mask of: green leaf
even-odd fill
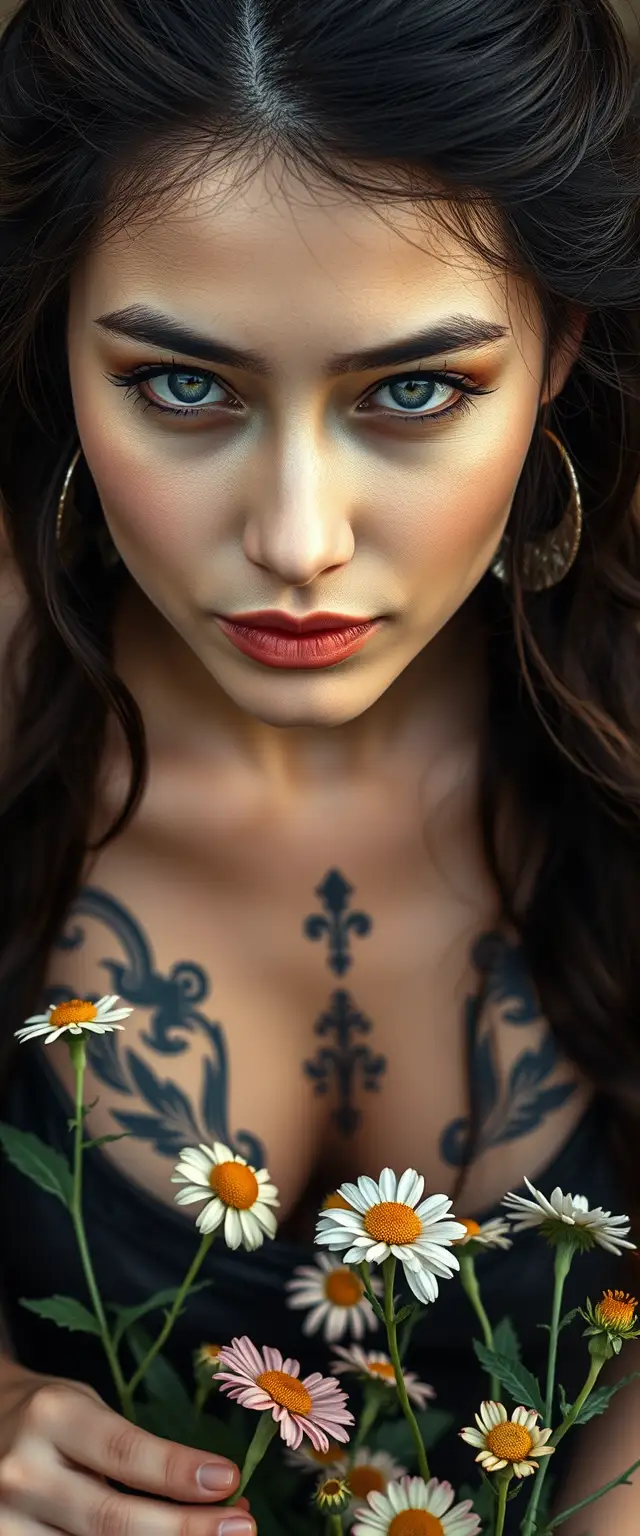
[[[384,1449],[401,1463],[414,1464],[416,1459],[415,1443],[409,1426],[403,1416],[392,1421],[384,1421],[377,1426],[369,1441],[372,1449]],[[454,1416],[444,1410],[429,1408],[415,1415],[425,1447],[428,1452],[448,1431],[454,1423]]]
[[[494,1349],[498,1353],[517,1363],[521,1362],[521,1349],[519,1340],[510,1317],[506,1316],[493,1331]]]
[[[396,1316],[396,1325],[400,1325],[408,1319],[413,1316],[416,1309],[411,1305],[405,1305]]]
[[[174,1413],[183,1413],[190,1416],[196,1412],[179,1374],[164,1356],[160,1354],[154,1357],[141,1383],[151,1399],[164,1404]],[[137,1324],[129,1327],[127,1341],[137,1365],[141,1365],[154,1340]]]
[[[100,1326],[91,1312],[74,1298],[56,1295],[40,1300],[20,1299],[20,1304],[28,1310],[69,1330],[90,1333],[100,1336]]]
[[[177,1295],[179,1287],[175,1287],[159,1291],[139,1304],[127,1307],[123,1307],[112,1303],[108,1303],[108,1309],[116,1313],[118,1320],[113,1335],[116,1346],[120,1342],[127,1330],[135,1324],[140,1318],[157,1309],[171,1306]],[[211,1280],[204,1280],[190,1287],[189,1295],[211,1284]]]
[[[562,1414],[564,1418],[570,1410],[571,1406],[567,1399],[565,1390],[562,1384],[559,1383],[557,1388],[559,1401]]]
[[[91,1148],[100,1147],[107,1143],[114,1142],[134,1134],[128,1130],[123,1132],[115,1134],[107,1134],[91,1140],[83,1142],[83,1149],[86,1150]]]
[[[99,1095],[90,1104],[81,1106],[81,1118],[84,1119],[99,1102]],[[67,1120],[67,1126],[70,1131],[76,1129],[78,1122],[77,1118],[71,1118]]]
[[[576,1425],[587,1423],[592,1418],[605,1412],[616,1393],[636,1379],[640,1377],[640,1371],[635,1371],[612,1385],[604,1386],[598,1388],[590,1394],[574,1421]]]
[[[491,1350],[478,1341],[473,1340],[474,1349],[479,1362],[488,1373],[496,1376],[501,1383],[518,1403],[537,1411],[540,1415],[544,1415],[544,1406],[538,1381],[524,1365],[511,1359],[507,1355]]]
[[[563,1317],[560,1322],[558,1328],[558,1334],[571,1324],[575,1317],[581,1313],[581,1308],[574,1308]],[[551,1330],[549,1325],[543,1323],[536,1326],[545,1331],[550,1332]]]
[[[49,1147],[31,1132],[23,1132],[0,1121],[0,1140],[11,1163],[46,1191],[55,1195],[69,1208],[72,1200],[73,1184],[70,1166],[64,1157]]]

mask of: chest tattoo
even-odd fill
[[[265,1149],[249,1129],[232,1133],[228,1125],[229,1063],[224,1030],[199,1005],[205,1003],[211,986],[205,970],[192,961],[178,961],[166,975],[156,969],[153,950],[142,928],[125,907],[103,891],[87,887],[77,896],[66,928],[55,947],[66,954],[80,949],[85,939],[82,918],[97,921],[111,932],[126,960],[104,957],[100,963],[108,978],[108,989],[129,1005],[150,1010],[149,1031],[141,1036],[145,1046],[159,1057],[174,1057],[187,1051],[191,1037],[198,1036],[206,1043],[198,1105],[192,1104],[180,1086],[169,1077],[161,1077],[136,1051],[127,1046],[127,1032],[88,1037],[87,1062],[95,1077],[119,1095],[142,1102],[145,1108],[111,1109],[112,1117],[135,1138],[150,1144],[158,1154],[174,1160],[184,1146],[219,1140],[256,1167],[265,1166]],[[46,1005],[69,1000],[71,990],[54,986],[45,992]],[[88,1000],[98,1001],[98,992]]]
[[[314,1034],[321,1042],[314,1057],[304,1062],[304,1072],[313,1084],[316,1095],[334,1094],[335,1105],[331,1113],[333,1124],[342,1135],[347,1137],[353,1134],[361,1122],[362,1112],[356,1102],[358,1091],[370,1092],[378,1090],[387,1066],[386,1059],[372,1050],[368,1040],[373,1028],[372,1022],[359,1010],[349,990],[337,988],[331,992],[326,1010],[321,1013],[314,1024]],[[370,915],[361,910],[348,910],[354,890],[338,869],[330,869],[315,890],[324,910],[309,914],[303,922],[303,936],[312,941],[324,941],[326,945],[326,964],[335,976],[343,976],[354,963],[351,946],[352,937],[367,938],[373,926]]]
[[[549,1028],[533,1046],[525,1042],[503,1081],[499,1070],[495,1031],[497,1016],[502,1024],[521,1031],[540,1022],[541,1010],[521,945],[511,943],[497,931],[481,935],[473,949],[473,962],[486,985],[466,1001],[465,1024],[471,1075],[471,1089],[476,1108],[473,1142],[474,1159],[490,1149],[519,1139],[536,1130],[550,1113],[562,1107],[576,1091],[577,1082],[553,1083],[549,1081],[561,1062],[557,1044]],[[457,1118],[444,1128],[440,1146],[442,1159],[452,1167],[461,1168],[466,1164],[472,1130],[471,1116]]]

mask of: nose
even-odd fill
[[[306,447],[299,443],[284,465],[277,466],[266,483],[258,484],[254,489],[255,503],[245,522],[243,544],[245,556],[252,563],[267,571],[285,585],[305,587],[322,575],[349,563],[353,556],[355,544],[347,499],[337,491],[335,478],[321,462],[307,440]]]

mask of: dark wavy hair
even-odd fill
[[[100,553],[101,508],[84,459],[75,472],[76,546],[66,569],[56,551],[55,516],[62,481],[77,444],[66,351],[69,277],[96,237],[143,213],[160,219],[169,203],[215,163],[249,176],[272,155],[296,174],[393,207],[418,202],[497,272],[518,274],[532,286],[542,317],[548,365],[569,334],[577,305],[588,316],[580,352],[563,392],[542,412],[516,493],[511,518],[511,582],[507,589],[487,574],[476,593],[487,631],[490,685],[479,794],[486,853],[508,921],[519,931],[550,1024],[566,1051],[616,1111],[615,1124],[640,1127],[640,544],[635,500],[640,472],[640,144],[630,52],[608,0],[339,0],[25,0],[0,43],[0,490],[12,552],[29,600],[10,652],[9,738],[0,790],[0,987],[4,1049],[41,992],[48,955],[85,870],[107,728],[117,721],[132,759],[129,792],[116,821],[96,848],[118,835],[136,811],[146,778],[145,738],[139,709],[113,668],[112,617],[122,573],[106,568]],[[561,459],[540,428],[558,433],[572,457],[582,488],[586,526],[577,563],[563,584],[540,595],[523,592],[519,576],[524,542],[558,522],[568,495]],[[517,806],[518,838],[498,836],[504,804]]]

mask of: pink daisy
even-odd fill
[[[216,1383],[220,1389],[243,1406],[261,1412],[270,1411],[280,1430],[280,1436],[291,1449],[298,1449],[305,1432],[317,1451],[328,1451],[329,1440],[346,1443],[350,1437],[345,1427],[354,1423],[353,1416],[346,1407],[346,1395],[335,1378],[324,1378],[318,1372],[299,1380],[300,1364],[295,1360],[283,1358],[279,1350],[267,1347],[260,1352],[248,1337],[233,1338],[231,1345],[221,1348]]]

